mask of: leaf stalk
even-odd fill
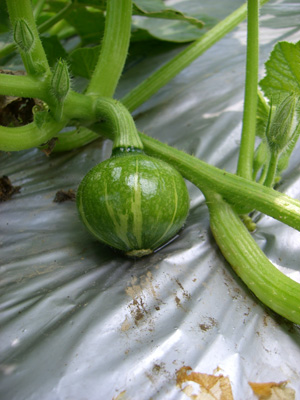
[[[253,164],[255,143],[256,129],[257,94],[258,84],[259,47],[259,24],[258,22],[259,4],[258,0],[248,0],[247,5],[248,12],[247,35],[247,49],[246,66],[245,89],[244,103],[243,124],[237,171],[238,175],[250,180],[252,179],[253,171]]]
[[[104,35],[101,47],[99,58],[87,89],[85,93],[92,95],[97,95],[105,97],[112,97],[119,80],[127,57],[130,39],[131,31],[132,0],[107,0],[107,10]]]

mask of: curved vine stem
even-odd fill
[[[269,260],[262,251],[249,233],[237,214],[230,205],[223,200],[221,196],[209,190],[204,192],[210,215],[210,226],[214,237],[222,253],[237,274],[249,288],[263,303],[282,316],[297,324],[300,324],[300,284],[291,279],[277,269]]]
[[[107,12],[105,26],[105,30],[100,53],[96,66],[89,84],[86,93],[92,95],[98,95],[108,97],[112,97],[122,72],[126,59],[130,40],[131,28],[132,2],[131,0],[107,0]]]
[[[217,168],[206,163],[186,153],[158,141],[143,134],[140,134],[146,152],[164,160],[173,165],[187,179],[193,183],[202,190],[212,187],[227,201],[232,205],[239,207],[246,206],[255,209],[280,221],[300,231],[300,202],[286,195],[257,183]]]
[[[1,126],[0,133],[0,142],[3,143],[5,138],[5,145],[1,146],[3,151],[16,151],[20,150],[20,146],[23,150],[33,148],[32,143],[34,143],[34,147],[37,147],[45,143],[55,136],[65,125],[67,121],[63,121],[59,123],[50,119],[48,119],[39,126],[34,122],[28,124],[23,126],[11,128]]]
[[[45,80],[39,79],[31,76],[15,75],[0,73],[0,95],[10,96],[34,98],[39,98],[40,100],[47,101],[49,97],[49,89]]]
[[[137,130],[133,119],[131,115],[124,105],[120,102],[116,100],[109,98],[99,98],[99,104],[98,108],[101,119],[107,119],[110,126],[110,130],[114,132],[114,136],[113,149],[117,149],[122,148],[127,149],[131,148],[138,149],[143,149],[143,145]]]

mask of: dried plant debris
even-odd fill
[[[124,390],[115,397],[114,396],[112,400],[129,400],[129,399],[126,394],[126,391]]]
[[[193,400],[233,400],[232,390],[229,378],[222,375],[211,375],[197,372],[193,372],[191,367],[187,366],[184,366],[178,370],[176,374],[176,380],[177,384],[188,397]],[[194,393],[196,387],[191,384],[195,383],[199,385],[198,393]],[[189,383],[186,385],[184,384]]]
[[[48,142],[43,145],[46,146],[40,149],[46,154],[44,155],[49,156],[52,152],[58,140],[58,137],[53,137],[53,138],[48,141]]]
[[[8,127],[13,127],[22,126],[32,122],[33,120],[33,114],[32,110],[35,105],[41,106],[41,101],[37,99],[8,96],[0,95],[0,125]],[[16,71],[0,70],[0,73],[4,74],[17,75],[25,75],[24,71]]]
[[[76,195],[74,190],[72,189],[70,189],[66,191],[62,190],[57,191],[57,192],[54,198],[53,202],[60,203],[67,201],[75,201]]]
[[[0,202],[4,202],[5,201],[10,200],[13,195],[20,192],[21,188],[20,186],[13,186],[10,180],[7,176],[6,177],[5,175],[0,178]]]
[[[287,381],[277,383],[273,382],[261,383],[248,382],[254,393],[258,398],[260,400],[294,400],[296,399],[295,395],[295,391],[291,388],[287,387]]]

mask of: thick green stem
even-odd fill
[[[171,147],[145,135],[140,133],[140,136],[144,145],[145,152],[162,159],[173,165],[184,177],[193,183],[202,190],[213,187],[215,191],[222,195],[224,199],[234,206],[241,207],[245,206],[260,211],[300,231],[300,202],[286,195],[257,183],[217,168],[181,151]]]
[[[110,129],[114,134],[113,150],[116,149],[143,149],[143,145],[138,133],[133,119],[131,115],[121,102],[108,98],[102,98],[98,100],[97,108],[99,111],[99,115],[100,119],[107,120]]]
[[[213,192],[207,191],[205,193],[210,215],[210,226],[214,237],[222,253],[237,274],[254,294],[266,305],[279,314],[296,324],[300,324],[300,284],[291,279],[278,270],[267,258],[249,233],[240,219],[229,204],[224,201],[221,196]]]
[[[6,151],[17,151],[22,150],[29,149],[33,147],[37,147],[44,143],[45,143],[58,134],[58,132],[66,125],[66,120],[58,123],[53,120],[46,122],[39,127],[33,122],[24,126],[11,128],[7,127],[0,126],[0,136],[1,150]]]
[[[72,150],[75,148],[79,148],[83,146],[100,138],[101,139],[98,135],[86,127],[81,126],[70,131],[59,133],[59,139],[54,148],[54,152],[63,152]]]
[[[28,98],[38,98],[45,101],[49,98],[49,89],[46,82],[31,76],[13,75],[0,73],[0,93],[1,95],[21,97]]]
[[[68,120],[80,120],[89,121],[98,120],[105,121],[107,130],[114,133],[114,148],[126,148],[143,149],[143,145],[136,129],[135,124],[131,115],[125,107],[119,101],[109,98],[95,98],[74,92],[70,91],[65,99],[62,118],[62,122],[53,123],[44,126],[46,131],[44,137],[42,132],[37,132],[38,128],[31,124],[22,127],[8,128],[0,126],[0,150],[7,151],[16,151],[38,146],[44,141],[49,140],[50,131],[55,135],[65,126]],[[59,135],[68,137],[68,133]],[[95,139],[95,134],[93,134],[93,139]],[[34,82],[36,80],[29,78]],[[32,139],[32,145],[29,144]]]
[[[5,151],[18,151],[28,149],[33,147],[37,147],[46,142],[55,136],[58,136],[61,129],[63,129],[69,120],[95,120],[97,117],[97,113],[95,105],[92,98],[72,91],[70,91],[65,100],[62,118],[59,122],[51,119],[50,116],[42,126],[37,126],[34,122],[20,127],[8,127],[0,126],[0,150]],[[30,78],[34,83],[34,79]]]
[[[12,26],[15,27],[16,23],[21,20],[26,21],[26,23],[29,27],[33,35],[34,39],[34,44],[32,49],[30,52],[30,56],[33,62],[36,67],[39,74],[43,75],[50,74],[50,69],[45,52],[41,43],[36,25],[30,0],[7,0],[7,6]],[[21,54],[25,67],[27,66],[26,54],[22,50]]]
[[[96,95],[100,95],[106,97],[112,97],[122,72],[126,59],[130,40],[131,26],[132,2],[131,0],[107,0],[107,11],[104,36],[98,61],[86,92],[87,94]]]
[[[44,101],[51,107],[53,100],[50,90],[50,82],[47,77],[43,80],[30,76],[25,76],[4,74],[0,74],[0,94],[3,95],[20,97],[37,98]],[[88,121],[95,120],[96,117],[94,109],[96,100],[91,97],[70,90],[64,104],[64,117],[69,118],[82,119]]]
[[[82,120],[83,122],[87,122],[91,121],[96,120],[97,116],[96,109],[96,104],[93,98],[84,95],[71,90],[67,96],[64,102],[64,118],[71,120],[71,119]]]
[[[245,91],[243,121],[243,125],[237,172],[241,176],[247,179],[252,179],[256,129],[257,92],[258,84],[259,45],[259,26],[258,22],[259,2],[258,0],[248,0],[248,13],[247,36],[247,55],[246,68]]]

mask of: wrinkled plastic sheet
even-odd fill
[[[21,185],[21,192],[0,206],[1,239],[1,381],[0,398],[4,400],[81,400],[118,399],[135,400],[188,399],[200,394],[200,386],[191,374],[189,382],[178,382],[179,371],[228,377],[235,400],[256,399],[248,382],[277,382],[288,381],[287,385],[296,392],[296,399],[300,399],[300,338],[299,327],[276,315],[261,304],[235,274],[220,253],[209,230],[209,215],[201,192],[188,182],[191,201],[191,209],[185,228],[176,240],[153,255],[137,260],[128,259],[92,239],[79,220],[75,202],[53,203],[57,190],[76,189],[83,176],[90,168],[110,155],[111,143],[101,139],[79,150],[47,157],[37,149],[15,153],[0,153],[1,173],[9,176],[14,185]],[[139,129],[221,168],[234,172],[236,168],[242,115],[245,56],[246,22],[242,24],[194,62],[134,113]],[[300,233],[268,217],[257,214],[258,227],[253,236],[272,262],[287,275],[300,282],[299,262],[300,256]],[[296,41],[300,39],[300,3],[288,1],[272,1],[261,10],[260,77],[264,74],[263,64],[277,40]],[[119,98],[156,68],[172,57],[179,49],[173,49],[153,56],[137,58],[126,67],[118,92]],[[278,190],[300,199],[298,145]],[[169,2],[183,9],[204,12],[206,6],[195,1]],[[222,7],[222,0],[207,4],[207,13]],[[226,1],[227,13],[239,6],[239,1]]]

